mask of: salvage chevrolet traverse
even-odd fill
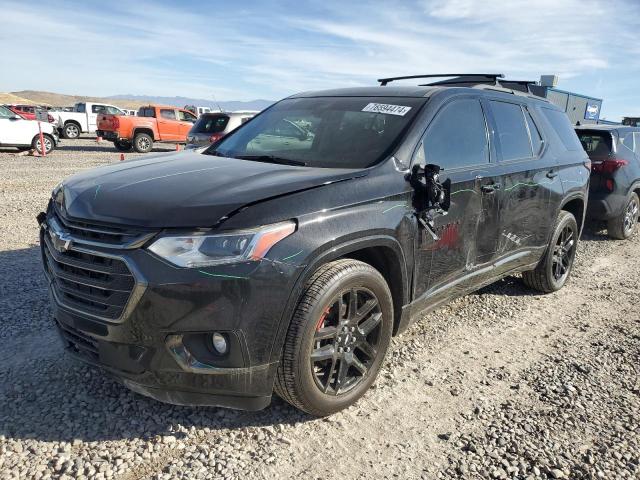
[[[52,296],[54,321],[69,352],[109,373],[136,392],[170,403],[259,409],[269,405],[273,391],[289,403],[313,415],[327,415],[351,405],[367,391],[379,372],[391,340],[427,311],[506,276],[521,272],[526,284],[544,293],[560,289],[569,278],[585,213],[590,163],[565,114],[546,100],[500,87],[498,75],[466,75],[424,86],[390,86],[331,90],[295,95],[276,103],[200,153],[195,150],[116,164],[76,174],[54,189],[46,213],[40,213],[42,256]],[[399,79],[383,79],[383,86]]]

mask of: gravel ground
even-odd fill
[[[66,142],[47,159],[16,155],[9,149],[0,151],[0,197],[4,206],[0,214],[0,334],[4,347],[0,352],[0,479],[81,478],[310,478],[640,478],[640,317],[637,306],[640,275],[640,235],[627,242],[612,242],[594,228],[585,231],[571,283],[559,293],[542,296],[525,288],[518,278],[508,278],[431,314],[393,342],[391,353],[377,383],[358,404],[325,420],[303,415],[277,399],[263,412],[249,413],[221,409],[174,407],[138,396],[91,368],[66,357],[52,328],[45,284],[41,271],[35,215],[43,209],[52,188],[60,179],[79,170],[118,161],[120,155],[109,145],[86,139]]]

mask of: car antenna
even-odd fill
[[[220,112],[224,112],[223,111],[216,99],[215,95],[212,92],[212,97],[214,101],[214,102],[219,110]]]

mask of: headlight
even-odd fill
[[[177,266],[191,268],[262,259],[272,247],[281,240],[292,234],[296,229],[296,222],[290,221],[262,227],[256,229],[212,235],[166,236],[155,241],[148,249],[162,258]]]

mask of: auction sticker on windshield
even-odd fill
[[[370,112],[386,114],[401,116],[403,116],[411,110],[411,107],[406,106],[389,104],[370,103],[361,110],[364,112]]]

